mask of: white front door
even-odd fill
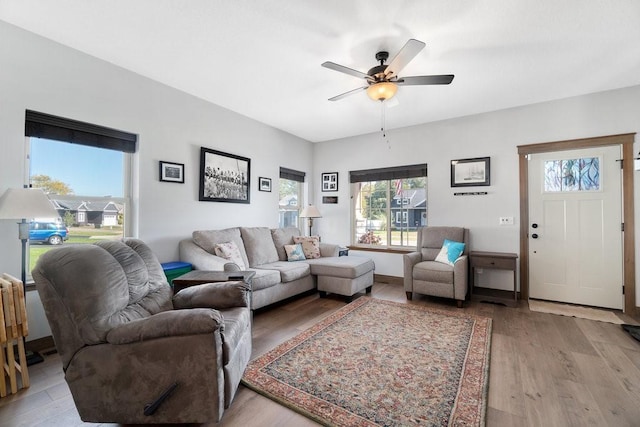
[[[594,148],[529,155],[529,271],[530,297],[578,304],[619,309],[623,308],[622,212],[621,169],[621,146],[605,146]]]

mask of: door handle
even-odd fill
[[[534,239],[537,239],[539,237],[538,234],[535,233],[530,236]]]

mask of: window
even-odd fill
[[[49,221],[68,230],[64,244],[92,243],[99,239],[119,238],[126,235],[131,169],[131,153],[135,152],[137,137],[127,133],[32,111],[27,111],[25,129],[28,145],[29,185],[44,189],[60,215],[56,218],[36,219],[40,221]],[[40,239],[34,234],[30,239],[28,268],[27,275],[32,270],[40,255],[52,248],[45,239]]]
[[[427,164],[389,168],[357,171],[350,172],[350,179],[353,199],[352,212],[353,223],[352,244],[362,246],[387,247],[416,247],[417,228],[427,225]]]
[[[600,189],[600,160],[597,156],[587,158],[558,160],[548,160],[544,162],[544,177],[545,175],[544,188],[544,192],[592,191],[596,191]]]
[[[279,192],[279,227],[299,227],[299,216],[300,208],[303,204],[302,196],[303,194],[302,188],[305,178],[306,173],[280,167]]]

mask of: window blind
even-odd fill
[[[280,178],[291,180],[299,182],[304,182],[305,180],[305,172],[298,171],[291,169],[280,167]]]
[[[25,136],[43,138],[101,148],[108,149],[130,153],[135,153],[137,146],[137,135],[130,133],[87,123],[42,113],[29,110],[26,110],[25,131]]]
[[[417,165],[400,166],[384,168],[353,171],[350,171],[350,183],[374,181],[392,180],[421,177],[427,176],[427,164],[415,164]]]

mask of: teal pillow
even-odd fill
[[[299,243],[291,245],[285,245],[285,251],[287,255],[288,261],[295,261],[306,260],[305,255],[303,249],[302,244]]]
[[[456,260],[461,256],[463,252],[465,247],[464,243],[452,241],[445,239],[441,250],[435,260],[435,261],[447,264],[453,266]]]

